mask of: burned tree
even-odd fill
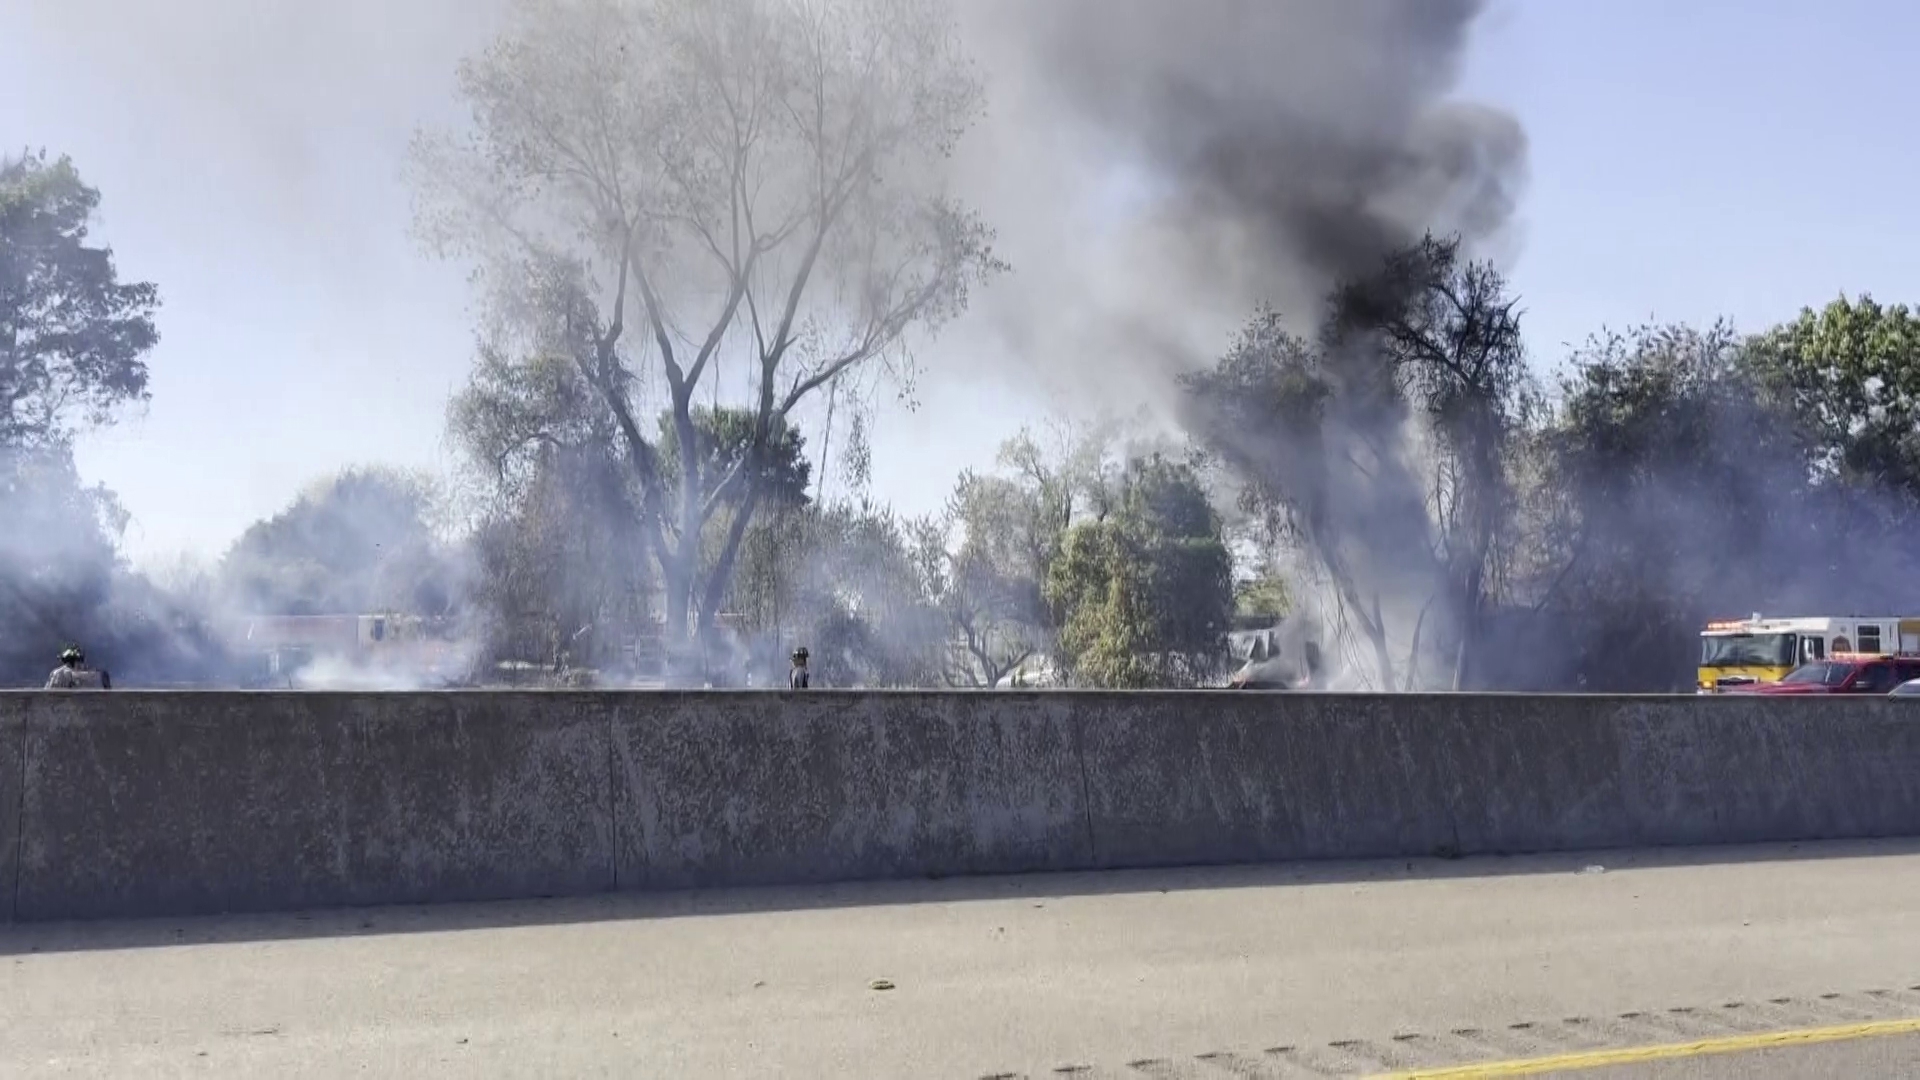
[[[1337,601],[1337,622],[1355,626],[1371,653],[1372,679],[1383,690],[1460,684],[1501,553],[1502,525],[1512,516],[1507,450],[1532,401],[1514,304],[1492,267],[1463,260],[1456,241],[1428,238],[1390,256],[1376,272],[1349,280],[1335,290],[1321,332],[1312,340],[1296,334],[1273,311],[1260,314],[1215,368],[1186,378],[1190,426],[1241,477],[1243,506],[1262,515],[1274,534],[1297,540],[1324,571]],[[1444,647],[1451,671],[1444,677],[1422,673],[1423,657]]]
[[[1508,295],[1504,279],[1490,263],[1462,260],[1458,240],[1427,239],[1389,258],[1380,274],[1345,285],[1336,295],[1329,331],[1337,347],[1378,352],[1385,369],[1394,373],[1426,431],[1427,501],[1455,637],[1451,687],[1460,690],[1503,554],[1500,542],[1515,509],[1508,469],[1509,450],[1538,402],[1522,343],[1516,299]]]

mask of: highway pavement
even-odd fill
[[[1747,1080],[1752,1077],[1774,1077],[1798,1080],[1871,1080],[1875,1078],[1908,1078],[1920,1076],[1920,1037],[1864,1037],[1814,1045],[1758,1050],[1744,1053],[1697,1055],[1644,1064],[1545,1074],[1584,1080]]]
[[[1194,1078],[1559,1075],[1635,1079],[1920,1076],[1920,843],[1890,842],[1557,857],[1132,872],[0,929],[0,1075],[11,1077],[447,1077]]]

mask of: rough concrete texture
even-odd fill
[[[1088,704],[1082,734],[1097,863],[1109,867],[1326,858],[1541,852],[1617,846],[1706,844],[1920,835],[1920,708],[1879,699],[1637,698],[1500,695],[1212,695],[1205,710],[1182,696],[1150,695]]]
[[[149,915],[678,888],[1189,864],[1561,851],[1609,847],[1920,836],[1920,706],[1887,700],[1199,693],[818,693],[0,694],[0,776],[24,776],[24,795],[0,785],[0,816],[21,805],[16,919]],[[5,759],[24,723],[24,768]]]
[[[20,812],[23,794],[24,717],[17,713],[0,708],[0,925],[14,921],[14,902],[18,879],[18,860],[20,848]]]
[[[1903,700],[1830,698],[1808,702],[1803,709],[1783,709],[1757,698],[1707,698],[1691,708],[1673,701],[1615,702],[1605,720],[1622,733],[1622,757],[1617,769],[1625,795],[1625,814],[1648,841],[1666,844],[1719,844],[1781,839],[1867,838],[1920,835],[1920,709]]]
[[[1436,771],[1450,778],[1460,850],[1470,853],[1565,850],[1599,846],[1708,844],[1920,835],[1920,760],[1920,710],[1886,700],[1832,699],[1801,701],[1789,707],[1757,698],[1602,699],[1463,697],[1444,738],[1432,746]]]
[[[808,692],[800,695],[653,694],[623,697],[613,728],[621,888],[699,887],[1074,869],[1090,865],[1091,848],[1073,727],[1081,703],[1056,695]]]
[[[1338,857],[1360,858],[1441,852],[1454,846],[1453,829],[1446,810],[1446,780],[1432,770],[1434,721],[1456,707],[1455,702],[1421,698],[1214,693],[1200,698],[1172,694],[1087,698],[1082,718],[1082,740],[1097,864],[1110,867],[1221,863]]]
[[[538,699],[530,695],[140,694],[24,696],[28,729],[18,918],[27,920],[283,909],[350,904],[525,897],[610,888],[612,856],[606,716],[592,700]]]

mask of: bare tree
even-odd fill
[[[911,330],[932,330],[965,308],[972,285],[1000,269],[987,227],[941,190],[941,162],[981,109],[981,91],[941,0],[518,0],[505,36],[460,71],[476,125],[469,138],[424,137],[417,143],[424,240],[436,251],[473,257],[510,293],[527,273],[567,281],[572,298],[545,308],[578,368],[611,416],[640,497],[645,535],[660,568],[670,634],[710,635],[744,537],[762,496],[762,450],[809,395],[863,364],[905,365]],[[694,453],[665,462],[638,410],[649,392],[661,389],[679,446],[695,446],[694,402],[702,385],[718,388],[722,366],[736,358],[743,369],[737,392],[756,419],[750,449],[717,478]],[[718,551],[703,557],[703,534],[711,521],[725,521]]]

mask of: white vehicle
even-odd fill
[[[1920,679],[1913,679],[1905,682],[1896,687],[1888,696],[1898,698],[1910,698],[1920,701]]]
[[[1002,677],[996,684],[995,689],[1062,689],[1067,684],[1049,657],[1037,655],[1023,661]]]
[[[1302,690],[1320,688],[1326,676],[1316,620],[1299,615],[1283,618],[1274,626],[1231,631],[1228,635],[1229,652],[1237,666],[1227,685],[1234,689],[1273,690]]]

